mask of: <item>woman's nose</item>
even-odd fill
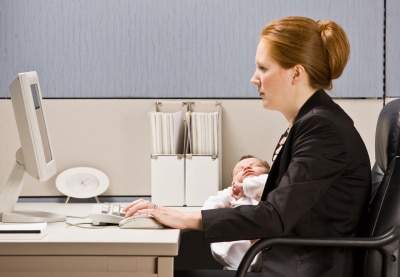
[[[255,74],[251,77],[250,82],[251,83],[255,85],[259,86],[260,83],[258,78],[256,78]]]

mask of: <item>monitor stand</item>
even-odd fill
[[[67,216],[58,214],[41,211],[32,211],[30,210],[26,211],[14,210],[14,207],[17,202],[19,196],[22,189],[25,172],[25,166],[17,162],[16,163],[9,177],[5,183],[0,187],[0,210],[1,222],[18,223],[45,222],[52,222],[65,221],[66,217]]]

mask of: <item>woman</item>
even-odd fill
[[[332,89],[332,81],[341,75],[349,58],[350,48],[346,34],[340,26],[331,21],[316,21],[302,17],[287,17],[268,24],[262,31],[256,53],[256,70],[250,82],[257,86],[264,108],[281,112],[288,121],[288,128],[282,137],[273,156],[273,162],[260,204],[253,206],[249,205],[223,209],[204,210],[200,212],[185,212],[157,206],[148,201],[140,200],[133,202],[126,208],[128,217],[136,212],[152,214],[158,221],[174,228],[203,230],[205,239],[209,242],[240,240],[253,240],[261,237],[290,235],[295,236],[350,237],[356,234],[368,202],[371,184],[370,163],[366,148],[351,119],[330,97],[323,89]],[[308,277],[335,276],[353,276],[352,267],[352,251],[347,249],[277,246],[264,254],[263,276],[301,276]]]

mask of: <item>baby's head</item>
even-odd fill
[[[267,174],[270,170],[270,166],[267,162],[260,159],[251,155],[245,155],[247,156],[242,156],[239,161],[234,167],[232,174],[233,180],[234,181],[242,183],[245,178],[254,176],[258,176],[262,174]]]

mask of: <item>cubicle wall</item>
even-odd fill
[[[99,168],[109,175],[111,182],[107,195],[150,195],[150,135],[148,112],[154,110],[155,101],[198,99],[220,101],[222,112],[222,186],[229,185],[231,169],[238,158],[244,154],[254,154],[269,160],[277,140],[287,125],[280,114],[262,109],[256,88],[248,82],[254,70],[254,56],[260,29],[271,20],[290,15],[303,15],[318,19],[332,19],[341,24],[348,34],[352,49],[350,61],[341,78],[335,82],[331,94],[349,113],[367,144],[372,162],[374,158],[374,138],[376,119],[386,97],[400,97],[400,38],[397,29],[400,24],[400,2],[396,0],[326,0],[283,1],[263,0],[210,0],[198,1],[176,0],[163,1],[153,0],[62,0],[58,1],[38,0],[0,1],[0,143],[0,183],[4,182],[15,161],[14,155],[19,144],[8,92],[8,85],[18,72],[36,70],[39,75],[50,132],[54,147],[59,171],[76,166],[91,166]],[[58,195],[53,178],[41,186],[28,176],[23,195]]]
[[[386,58],[385,61],[385,91],[387,97],[400,97],[400,35],[398,29],[400,25],[400,1],[396,0],[386,0],[386,11],[385,32],[386,36],[385,53]]]
[[[270,21],[287,15],[300,15],[320,19],[331,19],[341,24],[348,34],[352,47],[351,58],[343,76],[335,83],[333,97],[349,97],[374,98],[383,96],[384,12],[385,1],[369,0],[301,0],[276,1],[272,0],[201,0],[170,0],[166,1],[154,0],[61,0],[57,1],[39,0],[25,0],[11,1],[1,0],[0,11],[0,58],[2,69],[0,76],[0,97],[8,97],[7,85],[18,72],[36,70],[41,78],[44,97],[51,98],[258,98],[257,93],[249,81],[254,69],[254,56],[260,30]],[[397,35],[395,28],[398,16],[395,12],[400,3],[395,0],[387,0],[389,21],[388,31]],[[399,38],[388,33],[387,37],[392,46],[393,40],[398,47]],[[398,55],[390,46],[387,54]]]

